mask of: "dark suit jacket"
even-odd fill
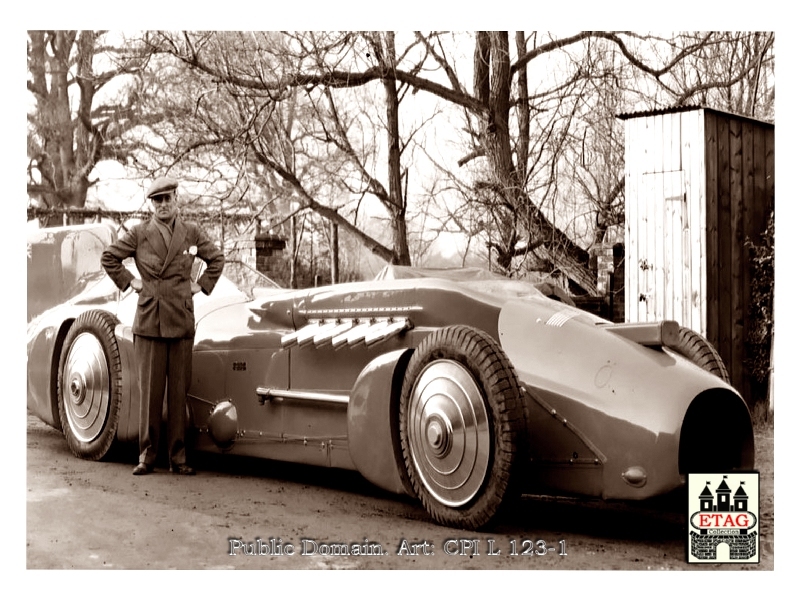
[[[190,286],[191,271],[194,257],[191,252],[196,248],[196,256],[207,263],[207,268],[197,281],[206,295],[211,292],[220,276],[224,265],[224,256],[214,243],[196,224],[182,221],[178,215],[176,219],[169,249],[153,220],[138,224],[109,246],[102,254],[101,263],[106,272],[121,290],[127,289],[134,276],[121,262],[132,255],[144,286],[139,295],[137,309],[133,326],[133,333],[141,336],[168,338],[185,338],[194,336],[195,326],[193,299]]]

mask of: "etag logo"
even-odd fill
[[[724,530],[746,530],[754,527],[757,520],[754,514],[749,512],[743,513],[730,514],[714,512],[699,512],[692,515],[691,525],[696,529],[703,531],[713,529],[717,533],[724,534],[733,532]]]
[[[688,563],[757,563],[759,558],[758,506],[759,496],[759,473],[736,473],[732,474],[689,474],[688,539]]]

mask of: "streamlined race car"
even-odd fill
[[[437,270],[387,266],[375,280],[302,290],[284,290],[243,265],[231,262],[211,296],[196,295],[196,329],[192,383],[187,405],[193,451],[243,455],[355,470],[380,488],[417,497],[437,523],[478,530],[494,519],[521,493],[636,500],[657,497],[683,487],[686,473],[753,469],[754,458],[752,421],[747,406],[727,381],[727,373],[716,351],[703,337],[673,322],[613,324],[547,295],[530,283],[510,280],[479,269]],[[98,461],[115,445],[136,443],[140,394],[135,376],[132,333],[136,294],[119,292],[99,266],[99,255],[116,234],[105,224],[38,230],[29,240],[28,408],[39,418],[62,431],[71,450],[79,457]]]

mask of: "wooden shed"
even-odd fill
[[[774,205],[774,124],[702,107],[684,107],[671,109],[620,115],[625,124],[626,263],[625,300],[626,321],[656,321],[669,318],[706,336],[724,359],[734,384],[751,404],[749,379],[744,369],[752,270],[745,242],[749,239],[759,244]]]

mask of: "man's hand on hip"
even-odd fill
[[[140,293],[141,292],[143,288],[143,284],[141,280],[142,279],[135,278],[131,280],[130,285],[132,288],[136,293]]]
[[[201,291],[202,289],[200,285],[196,282],[192,281],[190,283],[191,291],[193,295]]]

